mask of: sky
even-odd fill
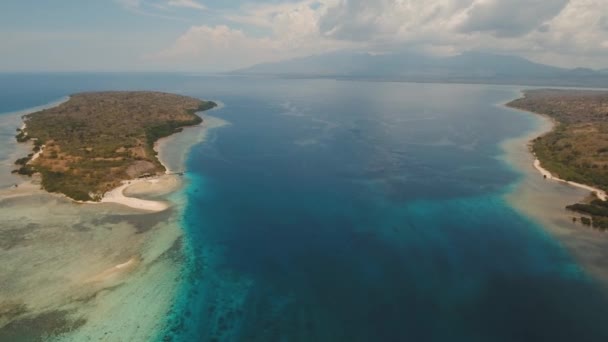
[[[208,72],[232,70],[256,64],[343,50],[372,53],[390,53],[415,50],[434,55],[447,56],[473,50],[521,56],[537,62],[564,67],[608,68],[608,0],[257,0],[2,0],[0,4],[0,71],[187,71]]]

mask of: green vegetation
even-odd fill
[[[608,207],[605,206],[603,201],[598,200],[594,200],[592,203],[588,204],[579,203],[567,206],[566,209],[581,213],[586,214],[593,216],[603,216],[608,217]]]
[[[27,165],[23,166],[21,166],[21,167],[17,169],[12,171],[12,173],[27,176],[31,176],[36,173],[36,169],[31,166]]]
[[[29,136],[22,131],[18,131],[20,132],[16,135],[16,140],[19,142],[25,142],[29,140],[30,138]]]
[[[581,217],[581,221],[584,225],[592,227],[603,231],[608,230],[608,202],[599,200],[594,200],[589,203],[580,203],[567,206],[566,209],[576,212],[581,214],[590,216],[592,218],[586,217]]]
[[[31,159],[31,158],[29,155],[28,157],[24,157],[19,159],[16,161],[15,160],[15,165],[25,166]]]
[[[78,94],[71,96],[70,100],[56,107],[44,110],[25,116],[26,128],[22,130],[18,129],[16,139],[21,142],[33,141],[35,152],[42,151],[36,161],[31,161],[31,156],[19,159],[16,163],[20,168],[13,172],[25,175],[31,175],[37,171],[41,174],[43,187],[50,192],[62,193],[76,200],[99,200],[103,193],[119,185],[122,180],[134,179],[145,174],[156,174],[165,171],[154,152],[154,143],[159,139],[181,131],[183,127],[199,124],[203,121],[195,112],[212,109],[216,104],[189,97],[157,92],[100,92]]]
[[[592,222],[591,219],[590,219],[586,217],[581,217],[581,221],[583,225],[587,226],[591,226]]]
[[[542,137],[535,139],[532,146],[533,151],[544,167],[552,173],[563,179],[594,186],[604,190],[608,190],[608,92],[602,91],[562,90],[534,90],[526,92],[524,97],[511,102],[508,106],[547,115],[555,120],[557,124],[554,130]]]

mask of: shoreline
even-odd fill
[[[20,184],[24,182],[23,178],[19,175],[11,173],[15,166],[14,161],[32,153],[33,146],[32,142],[20,143],[15,140],[15,128],[24,128],[23,116],[42,110],[55,107],[69,100],[69,96],[65,96],[45,104],[35,106],[21,110],[6,112],[0,114],[0,124],[3,126],[0,132],[1,143],[3,151],[2,155],[5,156],[0,162],[0,190],[14,186],[16,184]]]
[[[153,150],[157,153],[156,155],[160,163],[165,169],[165,173],[166,175],[185,172],[185,169],[183,160],[177,164],[182,165],[181,170],[175,165],[169,165],[168,156],[163,156],[165,150],[165,146],[172,141],[176,140],[180,134],[195,130],[203,130],[221,127],[229,123],[221,119],[211,116],[204,117],[204,113],[208,113],[222,109],[226,106],[223,102],[214,100],[212,102],[216,103],[216,106],[210,109],[196,113],[202,113],[199,115],[203,120],[200,124],[192,126],[183,127],[183,131],[166,137],[161,138],[154,143]],[[200,138],[205,138],[201,136]]]
[[[161,212],[170,208],[171,206],[168,202],[147,200],[124,195],[124,191],[133,186],[140,184],[145,184],[149,186],[153,189],[155,185],[159,184],[160,177],[165,177],[163,176],[145,179],[139,179],[128,181],[123,181],[122,185],[105,193],[100,202],[84,202],[87,203],[113,203],[123,205],[135,209],[153,212]],[[161,191],[165,189],[156,189],[156,191]]]
[[[553,175],[547,170],[542,167],[540,160],[536,158],[534,161],[534,168],[545,178],[549,180],[558,182],[585,190],[589,191],[601,200],[606,202],[607,196],[606,192],[600,189],[587,185],[575,182],[564,180],[557,177]]]
[[[559,178],[543,167],[541,161],[536,156],[532,148],[533,140],[543,136],[554,131],[559,122],[553,118],[545,114],[508,106],[509,101],[502,106],[506,108],[512,110],[534,115],[546,121],[550,125],[549,129],[542,129],[540,133],[528,140],[527,144],[529,152],[534,158],[533,166],[543,178],[552,181],[589,191],[595,196],[603,201],[608,200],[608,195],[605,191],[590,185],[569,181]],[[524,95],[523,91],[520,92],[520,97]]]
[[[573,213],[564,208],[568,205],[579,202],[588,196],[591,191],[586,185],[576,186],[571,183],[545,178],[543,173],[535,166],[536,158],[530,148],[530,141],[549,132],[555,128],[555,121],[545,115],[510,107],[503,104],[503,108],[511,112],[506,114],[527,116],[531,123],[530,129],[520,136],[505,140],[501,145],[503,152],[501,159],[515,172],[522,177],[507,188],[503,198],[517,211],[538,225],[544,231],[554,238],[577,262],[577,267],[591,279],[598,281],[604,291],[608,292],[608,234],[592,229],[584,228],[580,222],[573,222]]]
[[[185,132],[197,130],[203,133],[197,135],[197,140],[204,141],[206,130],[224,126],[227,123],[221,119],[209,116],[205,117],[204,113],[222,109],[225,105],[220,102],[212,101],[218,104],[217,106],[208,110],[197,112],[197,115],[201,117],[202,122],[196,125],[183,127],[182,131],[160,139],[154,143],[153,150],[157,153],[156,157],[160,163],[165,169],[165,174],[141,179],[135,179],[122,181],[122,185],[107,192],[103,196],[100,202],[75,202],[80,203],[93,204],[112,203],[122,205],[135,209],[151,212],[162,212],[172,207],[171,203],[167,201],[149,200],[142,199],[134,196],[125,195],[125,191],[129,192],[131,188],[139,187],[139,194],[151,195],[168,194],[175,191],[183,185],[183,182],[177,174],[185,172],[185,161],[180,162],[182,170],[179,170],[163,157],[161,151],[165,151],[167,145],[175,141],[179,136],[183,136]],[[188,149],[183,153],[187,156]]]
[[[224,103],[218,102],[218,106],[206,111],[197,112],[197,115],[204,121],[197,125],[183,127],[181,131],[155,141],[153,149],[157,152],[156,157],[159,162],[165,169],[165,174],[139,179],[139,178],[121,181],[121,185],[104,193],[100,201],[80,201],[72,199],[62,194],[48,192],[42,189],[45,192],[51,195],[57,195],[68,199],[74,203],[79,204],[107,204],[109,203],[121,205],[134,209],[150,212],[162,212],[172,207],[171,203],[167,201],[149,200],[138,198],[133,196],[125,195],[125,191],[128,192],[131,187],[138,186],[140,189],[140,194],[151,196],[162,194],[167,194],[176,190],[181,186],[181,181],[175,173],[185,172],[173,170],[169,162],[162,157],[160,151],[165,150],[165,145],[172,141],[185,130],[192,129],[196,129],[203,130],[223,126],[216,124],[208,127],[202,113],[222,108],[224,107]],[[15,112],[22,119],[21,131],[27,127],[27,123],[23,121],[23,117],[28,114],[45,109],[56,107],[69,100],[71,96],[66,96],[60,100],[52,102],[46,105],[35,107],[23,111]],[[12,188],[23,187],[28,184],[34,185],[35,183],[31,180],[23,180],[19,183],[14,185]],[[40,150],[34,154],[28,163],[34,162],[43,151],[43,145]],[[0,192],[0,199],[5,198],[9,198]],[[168,177],[172,178],[170,182],[163,181]],[[28,194],[21,191],[21,196],[25,196]],[[3,193],[8,189],[1,189]],[[141,189],[143,185],[147,189]]]

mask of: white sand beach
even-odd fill
[[[159,178],[151,178],[147,179],[140,179],[129,181],[125,181],[121,186],[110,191],[104,195],[100,203],[114,203],[124,205],[135,209],[153,212],[161,212],[168,209],[170,206],[169,202],[147,200],[125,196],[124,191],[128,188],[136,185],[154,188],[154,185],[163,184],[159,182]]]
[[[607,196],[606,192],[600,189],[587,185],[575,182],[563,180],[553,175],[547,170],[542,167],[540,160],[535,159],[533,164],[535,169],[539,171],[544,178],[555,181],[583,189],[594,193],[597,197],[603,201],[607,201]]]

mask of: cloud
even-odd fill
[[[207,10],[206,6],[199,2],[194,0],[113,0],[126,9],[137,14],[150,15],[158,15],[163,12],[169,11],[173,8],[191,9],[202,10]]]
[[[141,0],[115,0],[115,2],[127,9],[136,9],[140,7],[142,2]]]
[[[339,42],[319,36],[318,19],[323,10],[324,3],[316,0],[306,0],[300,2],[275,5],[247,5],[238,13],[230,14],[226,18],[233,23],[263,29],[265,34],[254,35],[249,31],[223,25],[210,26],[206,25],[192,26],[176,40],[174,44],[155,54],[146,56],[146,60],[161,63],[176,63],[183,69],[193,68],[208,70],[227,70],[249,66],[258,63],[275,61],[333,51],[357,45],[350,42]]]
[[[467,9],[466,18],[459,28],[462,32],[490,32],[498,36],[508,37],[519,36],[523,35],[539,27],[547,21],[553,18],[559,14],[570,1],[567,0],[477,0]]]
[[[321,18],[319,28],[323,35],[342,40],[353,40],[398,39],[420,33],[431,27],[436,32],[448,29],[458,13],[464,11],[470,4],[471,0],[432,0],[428,1],[410,0],[380,0],[376,1],[354,0],[343,0],[329,8]]]
[[[169,8],[169,4],[165,1],[159,2],[148,1],[142,0],[113,0],[129,12],[142,16],[152,17],[176,21],[184,21],[187,19],[177,16],[170,14],[172,13],[167,13]]]
[[[523,53],[539,56],[545,61],[573,66],[578,65],[587,65],[605,67],[608,59],[608,31],[602,28],[605,12],[599,9],[608,8],[608,0],[571,0],[560,14],[547,23],[547,29],[534,31],[521,39],[520,44],[524,42],[528,44]]]
[[[327,52],[336,50],[346,46],[345,44],[335,44],[322,40],[308,39],[287,33],[283,36],[261,37],[252,36],[239,29],[234,29],[224,25],[213,26],[192,26],[187,32],[180,36],[173,45],[157,53],[146,56],[146,61],[155,63],[175,65],[184,70],[193,69],[209,71],[218,71],[236,69],[259,63],[278,61],[290,58],[305,56],[315,53]]]
[[[599,18],[599,25],[602,30],[607,31],[608,31],[608,15],[604,15]]]
[[[187,8],[202,10],[203,10],[207,9],[205,8],[207,7],[200,3],[193,0],[169,0],[167,4],[169,6]]]
[[[362,41],[371,49],[382,49],[388,51],[406,48],[419,48],[444,54],[477,49],[518,55],[546,63],[567,66],[583,65],[598,66],[606,65],[608,58],[608,30],[603,29],[608,22],[605,12],[600,9],[608,8],[608,0],[397,0],[342,0],[326,10],[319,20],[319,29],[322,35],[337,40]]]
[[[608,20],[603,8],[608,8],[608,0],[366,0],[301,0],[297,2],[249,4],[225,13],[218,26],[192,26],[171,45],[149,58],[206,69],[228,69],[247,65],[346,49],[383,53],[404,50],[420,50],[434,54],[454,54],[471,50],[479,50],[518,55],[542,62],[564,66],[584,65],[605,67],[608,59]]]
[[[267,38],[255,38],[247,36],[243,31],[230,28],[224,25],[212,27],[203,25],[191,27],[188,31],[178,38],[174,45],[156,54],[147,56],[148,60],[164,63],[168,62],[186,67],[198,64],[207,70],[238,68],[248,63],[252,64],[274,59],[283,54],[277,43]]]

